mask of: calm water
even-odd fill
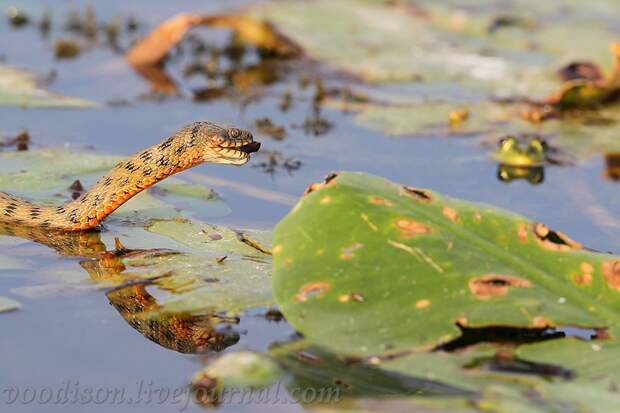
[[[245,167],[201,166],[194,171],[198,174],[233,181],[295,197],[309,184],[336,170],[356,170],[378,174],[396,181],[433,189],[448,195],[506,207],[564,231],[592,248],[608,251],[620,251],[619,231],[591,213],[593,207],[606,208],[614,220],[620,220],[617,204],[618,185],[602,179],[603,161],[597,157],[575,168],[547,167],[544,185],[532,186],[522,181],[505,184],[496,179],[496,165],[486,157],[487,150],[468,138],[395,138],[357,127],[350,115],[323,108],[322,115],[335,125],[332,130],[319,137],[305,134],[302,129],[289,127],[301,123],[309,113],[308,104],[296,104],[286,114],[278,110],[279,93],[297,81],[292,77],[272,86],[268,95],[244,108],[235,100],[216,100],[196,104],[187,97],[191,88],[178,73],[172,73],[186,97],[159,102],[143,101],[135,98],[148,91],[148,85],[127,66],[119,55],[100,48],[90,50],[77,59],[60,62],[54,60],[49,39],[44,40],[35,29],[11,30],[3,18],[0,24],[0,54],[8,64],[30,69],[42,74],[56,69],[57,77],[50,88],[64,94],[86,98],[102,103],[100,108],[92,110],[43,110],[0,108],[0,131],[10,135],[24,128],[29,130],[37,146],[94,146],[98,152],[127,155],[156,142],[189,121],[206,120],[252,129],[255,119],[268,115],[275,123],[287,126],[288,136],[282,142],[261,135],[262,151],[278,151],[303,162],[301,168],[290,173],[278,169],[272,176],[254,167],[266,159],[258,155]],[[200,357],[180,354],[151,343],[127,325],[101,291],[28,300],[21,297],[25,309],[0,316],[0,389],[10,385],[62,387],[67,381],[79,381],[82,386],[123,386],[132,391],[141,383],[170,388],[183,387],[203,363]],[[156,2],[144,0],[130,2],[114,0],[96,3],[97,16],[103,19],[115,16],[138,15],[140,21],[150,26],[179,11],[210,11],[230,8],[243,2],[210,2],[196,1]],[[232,208],[232,214],[214,221],[240,227],[270,229],[289,210],[289,205],[256,199],[228,186],[214,186]],[[241,340],[229,349],[264,349],[273,341],[286,339],[292,332],[284,323],[270,322],[259,316],[264,310],[257,309],[240,321]],[[23,259],[36,260],[38,272],[0,271],[0,295],[27,282],[32,283],[45,271],[46,263],[61,259],[45,247],[29,244],[18,249]],[[48,5],[52,7],[54,22],[62,21],[72,4],[81,7],[83,2],[49,1],[37,3],[29,2],[36,15]],[[222,411],[287,411],[302,410],[296,405],[275,406],[223,406]],[[130,406],[132,411],[168,411],[181,407],[155,403]],[[78,404],[69,406],[46,405],[45,412],[65,410],[82,411],[83,407]],[[42,411],[41,405],[12,406],[10,411]],[[132,105],[119,107],[106,106],[105,101],[127,99]],[[114,406],[88,405],[88,411],[110,411]],[[191,403],[186,410],[201,410]],[[1,8],[10,2],[0,1]]]

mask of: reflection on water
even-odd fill
[[[54,249],[61,255],[75,257],[90,258],[79,263],[93,281],[102,282],[112,280],[124,284],[107,292],[106,295],[112,305],[127,322],[131,326],[142,335],[164,347],[182,353],[204,353],[210,351],[220,351],[238,342],[239,334],[231,327],[239,323],[239,318],[219,315],[213,311],[200,314],[164,311],[156,298],[148,292],[148,288],[155,280],[134,279],[130,274],[123,274],[126,269],[123,259],[131,257],[154,258],[179,254],[169,249],[138,249],[134,250],[126,248],[116,238],[114,250],[108,250],[102,241],[98,231],[70,232],[71,233],[53,232],[34,227],[14,226],[3,223],[0,227],[0,235],[14,236],[30,240]],[[166,274],[156,278],[160,280],[172,274]]]
[[[544,166],[532,167],[523,167],[503,165],[498,165],[497,174],[498,180],[505,183],[509,183],[515,180],[525,180],[533,185],[541,184],[544,180]]]
[[[620,153],[609,153],[604,155],[605,163],[605,170],[603,175],[610,180],[616,182],[620,181]]]
[[[218,315],[212,312],[197,315],[186,313],[157,312],[161,308],[156,298],[147,292],[147,283],[142,282],[113,289],[106,294],[112,305],[127,322],[131,326],[147,338],[166,348],[182,353],[204,353],[210,351],[220,351],[239,342],[239,334],[230,327],[239,323],[238,317],[227,317]]]

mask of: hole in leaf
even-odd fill
[[[586,341],[595,340],[604,340],[609,338],[606,328],[596,327],[591,328],[570,326],[546,327],[528,327],[498,326],[468,327],[457,322],[456,325],[461,332],[460,336],[454,339],[434,347],[433,351],[439,351],[454,352],[481,343],[499,343],[516,345],[530,343],[535,343],[550,340],[571,337]]]
[[[510,287],[521,288],[530,288],[531,284],[529,281],[515,276],[494,274],[489,274],[473,278],[469,283],[469,288],[472,294],[478,298],[484,300],[496,297],[505,296],[508,292]]]
[[[295,297],[296,301],[300,302],[304,302],[310,299],[317,298],[322,298],[327,291],[331,288],[330,284],[326,282],[312,282],[306,284],[302,286],[298,293]]]
[[[426,190],[409,186],[403,186],[401,190],[401,194],[413,198],[417,201],[421,202],[425,202],[427,203],[433,201],[432,196],[430,192]]]
[[[332,172],[324,178],[324,182],[320,183],[313,183],[309,185],[306,189],[303,194],[304,196],[321,188],[329,184],[338,176],[338,173],[334,172]]]
[[[573,240],[561,232],[552,230],[543,224],[541,223],[534,224],[533,232],[540,244],[545,248],[558,251],[564,251],[572,249],[582,249],[583,247],[581,244]]]

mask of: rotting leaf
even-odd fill
[[[207,26],[217,28],[225,28],[232,29],[236,37],[243,42],[254,45],[266,53],[282,57],[292,57],[301,54],[301,49],[286,37],[277,31],[274,26],[267,22],[257,20],[251,17],[236,15],[212,15],[178,14],[162,23],[141,41],[136,44],[127,52],[126,57],[129,63],[136,67],[155,66],[161,64],[171,49],[178,44],[190,28],[198,26]]]

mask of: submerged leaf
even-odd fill
[[[12,311],[21,308],[21,304],[18,302],[12,299],[2,296],[0,296],[0,313]]]
[[[58,107],[83,108],[94,107],[95,103],[90,101],[76,98],[66,97],[50,92],[38,86],[34,76],[28,72],[10,67],[0,64],[0,106],[39,107]]]

